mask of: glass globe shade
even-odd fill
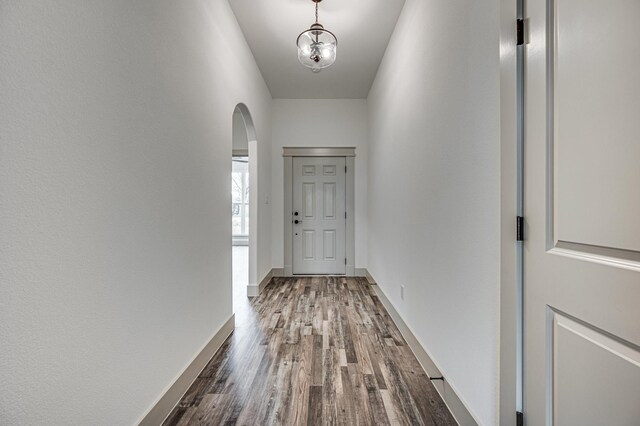
[[[310,29],[300,34],[297,40],[298,54],[299,61],[305,66],[309,68],[314,72],[318,72],[322,69],[328,67],[334,63],[336,59],[337,40],[334,34],[329,31],[324,29],[321,24],[314,24]]]

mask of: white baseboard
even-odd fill
[[[366,268],[365,271],[365,276],[370,285],[375,285],[376,283],[372,276],[370,274],[368,270]]]
[[[367,273],[367,269],[365,268],[354,268],[354,276],[359,277],[366,277]]]
[[[181,399],[198,376],[220,348],[224,342],[234,330],[236,316],[232,315],[188,365],[179,375],[147,412],[139,423],[139,426],[156,426],[161,425]]]
[[[247,285],[247,297],[255,297],[259,295],[264,289],[271,279],[275,276],[275,272],[276,268],[270,270],[258,285]]]
[[[272,272],[273,277],[285,277],[285,268],[274,268],[273,267]]]
[[[376,294],[388,312],[414,354],[429,377],[442,377],[443,375],[427,351],[404,321],[398,312],[377,284],[367,270],[366,275],[368,281],[372,286]],[[458,395],[449,382],[445,380],[433,380],[434,386],[451,412],[458,424],[462,426],[477,426],[480,424],[471,413],[467,406]]]
[[[350,276],[363,277],[367,276],[367,268],[357,268],[352,265],[346,265],[346,276]],[[294,276],[292,270],[292,266],[286,266],[283,268],[272,268],[272,277],[290,277]],[[304,275],[298,275],[301,276],[306,276]]]

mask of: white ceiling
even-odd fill
[[[337,60],[333,65],[317,74],[301,65],[297,60],[296,37],[314,22],[314,3],[310,0],[228,0],[235,14],[273,98],[366,98],[405,0],[324,0],[319,3],[319,21],[338,38]]]

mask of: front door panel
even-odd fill
[[[345,157],[294,157],[293,162],[293,274],[345,274],[345,234],[346,224],[345,213],[346,209],[345,190]]]

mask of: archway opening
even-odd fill
[[[257,143],[255,135],[255,129],[251,115],[245,104],[238,104],[233,111],[232,120],[232,173],[231,180],[232,210],[232,258],[233,308],[236,313],[248,305],[247,296],[253,296],[253,289],[257,288],[256,280],[257,272],[257,201],[258,197],[257,174]]]

